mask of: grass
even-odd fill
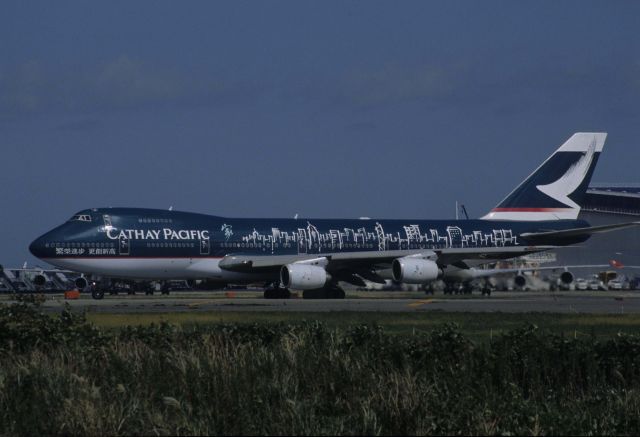
[[[73,434],[94,435],[203,435],[487,435],[491,434],[576,435],[592,434],[639,435],[640,423],[640,315],[515,314],[485,313],[278,313],[252,312],[136,314],[77,314],[66,308],[57,315],[42,313],[38,307],[24,303],[0,306],[0,430],[7,435]]]
[[[490,340],[493,336],[517,329],[525,325],[535,325],[544,330],[569,336],[594,336],[600,338],[607,338],[622,333],[635,334],[640,333],[640,314],[615,314],[609,315],[529,313],[522,314],[502,313],[475,313],[446,312],[412,313],[384,312],[265,312],[226,311],[222,312],[197,312],[125,314],[88,313],[86,318],[100,328],[117,329],[128,325],[145,326],[164,322],[187,327],[199,325],[204,326],[220,324],[248,324],[301,323],[311,321],[318,321],[335,328],[347,328],[351,326],[376,324],[384,328],[387,333],[394,335],[410,335],[430,332],[448,323],[455,323],[463,334],[472,340],[482,342]]]

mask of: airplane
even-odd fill
[[[527,282],[525,273],[542,272],[544,271],[551,272],[558,275],[559,284],[566,287],[573,283],[575,278],[572,270],[617,267],[612,263],[607,264],[581,265],[563,265],[527,267],[497,268],[480,268],[472,267],[465,269],[460,268],[448,271],[443,280],[445,287],[444,292],[450,294],[455,290],[457,286],[461,286],[463,292],[470,293],[472,288],[472,281],[485,280],[481,290],[483,295],[491,295],[491,288],[489,282],[490,278],[509,276],[513,276],[513,282],[518,287],[524,287]],[[433,290],[428,288],[427,289],[428,294],[432,294]]]
[[[68,270],[52,269],[45,269],[38,266],[28,268],[26,261],[21,268],[6,268],[0,265],[0,290],[5,291],[15,291],[19,292],[26,291],[59,290],[67,290],[74,283],[73,278],[77,273]]]
[[[480,265],[586,241],[593,234],[635,226],[640,222],[593,226],[577,218],[587,188],[605,141],[607,133],[582,133],[573,135],[492,210],[480,219],[462,220],[376,219],[304,219],[232,218],[169,210],[133,208],[96,208],[83,210],[75,214],[66,222],[34,240],[29,248],[34,256],[57,267],[77,271],[94,278],[125,278],[139,280],[180,280],[201,279],[228,284],[265,283],[264,298],[290,298],[290,289],[303,291],[303,298],[345,298],[340,281],[364,287],[364,279],[379,283],[389,279],[404,283],[425,284]],[[101,299],[105,293],[99,287],[91,292],[94,298]]]

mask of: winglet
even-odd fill
[[[599,156],[603,149],[607,133],[575,133],[524,181],[489,213],[481,218],[489,220],[543,220],[576,219],[582,202]]]

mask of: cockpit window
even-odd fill
[[[86,214],[77,214],[73,216],[69,221],[74,221],[91,222],[92,220],[90,215]]]

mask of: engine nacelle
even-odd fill
[[[83,277],[78,277],[75,281],[75,286],[80,290],[84,290],[88,285],[88,281]]]
[[[442,271],[434,261],[419,258],[407,257],[393,259],[392,266],[393,279],[398,282],[409,284],[422,284],[434,281],[442,276]]]
[[[46,277],[44,275],[40,274],[36,274],[33,278],[33,282],[36,286],[41,287],[45,285],[47,281]]]
[[[385,269],[377,269],[373,270],[373,273],[381,278],[385,280],[392,280],[393,278],[392,268],[387,268]]]
[[[569,271],[565,271],[560,275],[560,279],[562,283],[567,284],[567,285],[572,283],[574,279],[574,275],[570,272]]]
[[[524,275],[519,274],[515,276],[514,281],[515,285],[519,287],[524,287],[526,284],[526,279]]]
[[[310,290],[323,288],[331,278],[330,276],[323,267],[301,264],[289,264],[283,266],[281,269],[280,276],[282,284],[287,288],[291,288],[301,290]]]

